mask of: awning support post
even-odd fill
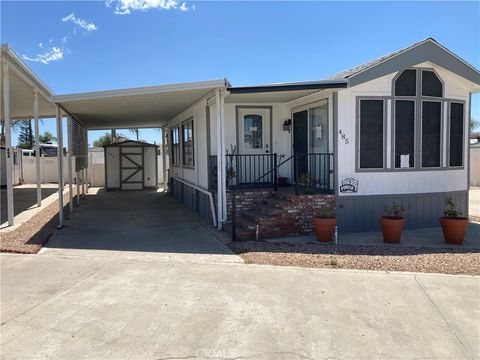
[[[72,142],[73,138],[72,133],[72,120],[71,116],[68,116],[67,118],[68,124],[67,122],[68,134],[68,153],[67,157],[68,163],[67,167],[68,171],[69,194],[69,214],[70,216],[73,212],[73,189],[72,158],[72,154],[73,146]]]
[[[77,171],[76,174],[76,193],[77,205],[79,208],[80,204],[80,171]]]
[[[33,93],[34,107],[34,116],[35,138],[35,155],[36,173],[37,195],[37,206],[40,207],[42,199],[41,188],[40,151],[39,127],[39,122],[38,99],[38,90],[39,89],[35,88]]]
[[[217,139],[218,137],[217,145],[217,195],[218,223],[217,221],[218,230],[222,230],[223,226],[223,222],[225,222],[226,218],[224,209],[226,208],[226,193],[225,162],[225,151],[224,146],[225,140],[224,125],[224,121],[222,112],[223,108],[223,98],[220,90],[216,90],[215,95],[217,125]]]
[[[161,128],[162,134],[162,162],[163,182],[163,191],[167,190],[168,179],[167,178],[166,159],[166,152],[165,154],[166,148],[166,127],[162,127],[164,128]]]
[[[63,205],[63,191],[64,187],[63,170],[63,130],[62,117],[63,115],[61,109],[57,106],[57,163],[58,195],[58,200],[59,222],[58,227],[59,229],[63,227],[64,220]]]
[[[10,98],[9,65],[5,62],[3,65],[3,93],[4,115],[5,139],[6,163],[7,201],[7,206],[8,226],[14,226],[14,209],[13,186],[12,169],[13,171],[13,157],[11,145],[11,130],[10,107]]]

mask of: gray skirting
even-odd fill
[[[451,196],[457,206],[457,210],[461,212],[463,216],[467,216],[468,210],[468,191],[462,191],[458,192],[435,193],[417,194],[385,195],[355,196],[337,196],[337,220],[339,232],[352,232],[375,231],[379,230],[378,218],[383,214],[385,205],[391,205],[393,202],[402,204],[410,208],[406,211],[406,217],[407,221],[405,227],[410,229],[440,226],[438,220],[443,214],[445,197]]]
[[[190,209],[198,214],[204,218],[211,218],[210,211],[210,204],[208,196],[204,193],[201,192],[196,189],[191,187],[172,178],[171,177],[170,182],[171,195],[178,201],[186,206]]]

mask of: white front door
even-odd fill
[[[271,140],[270,109],[266,108],[240,108],[238,111],[238,154],[267,154],[271,153]]]

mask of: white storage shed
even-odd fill
[[[158,185],[157,156],[157,145],[130,140],[126,141],[115,143],[104,146],[105,156],[105,188],[108,190],[133,190],[156,189]]]

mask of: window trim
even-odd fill
[[[447,123],[445,124],[447,133],[446,140],[446,169],[460,170],[465,168],[466,157],[467,151],[465,151],[465,132],[466,126],[469,126],[468,119],[467,109],[465,100],[458,100],[450,99],[446,101],[447,105]],[[463,137],[462,146],[463,144],[462,153],[462,166],[450,166],[450,141],[451,135],[450,131],[451,117],[451,103],[456,103],[463,104]]]
[[[387,101],[390,97],[374,96],[356,96],[356,119],[355,130],[356,134],[355,139],[355,168],[357,173],[366,172],[384,172],[387,168],[387,125]],[[362,100],[377,100],[382,101],[383,105],[383,167],[379,168],[361,168],[360,165],[360,127],[361,123],[360,116],[360,105]]]
[[[437,98],[436,100],[429,98],[422,98],[421,99],[419,128],[420,130],[420,137],[416,140],[420,143],[419,150],[419,160],[418,158],[419,164],[419,169],[423,171],[427,170],[440,169],[447,169],[443,165],[443,150],[445,145],[443,136],[444,130],[445,125],[443,120],[444,118],[444,105],[445,101],[444,98]],[[422,159],[423,159],[423,146],[422,148],[423,142],[423,102],[435,102],[440,103],[440,131],[439,138],[440,136],[439,166],[435,167],[424,167]]]
[[[195,169],[195,163],[196,165],[195,156],[196,153],[195,148],[195,133],[194,118],[195,117],[191,116],[180,123],[181,135],[181,159],[182,159],[181,163],[183,168],[191,169]],[[192,164],[186,164],[185,161],[185,146],[184,129],[185,125],[190,122],[192,123]]]

